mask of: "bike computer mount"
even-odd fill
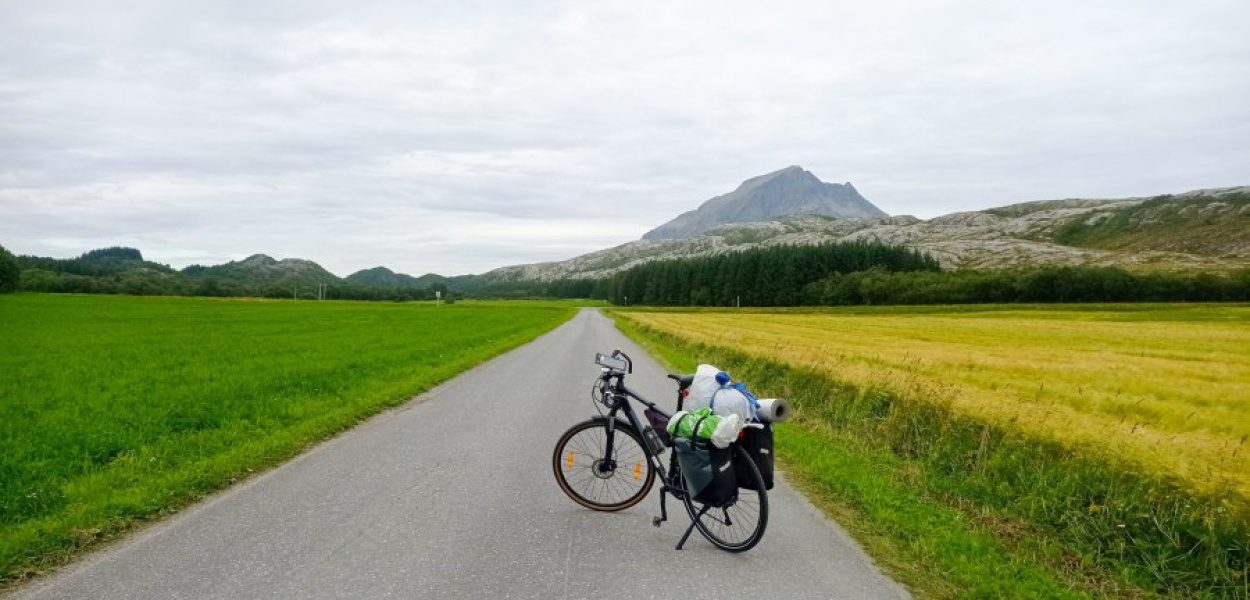
[[[611,355],[607,355],[597,352],[595,361],[598,365],[616,373],[632,373],[632,360],[625,354],[619,350],[615,350]]]

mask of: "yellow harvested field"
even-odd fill
[[[753,312],[625,312],[619,316],[693,341],[726,347],[827,372],[835,379],[949,404],[953,409],[1033,434],[1118,454],[1156,471],[1177,475],[1203,491],[1234,488],[1246,499],[1250,494],[1250,306],[1146,305],[1134,307],[1040,308],[941,311],[896,309],[888,313],[827,312],[812,314]]]

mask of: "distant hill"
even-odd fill
[[[1250,267],[1250,186],[1203,190],[1151,198],[1098,199],[1072,199],[1032,202],[979,211],[956,213],[927,220],[906,216],[866,219],[837,219],[819,216],[788,216],[762,222],[725,225],[696,237],[676,239],[644,239],[562,261],[505,267],[482,275],[488,281],[600,278],[652,260],[715,254],[765,246],[865,239],[906,246],[932,254],[946,268],[974,268],[993,269],[1048,265],[1092,265],[1119,266],[1136,270],[1219,271]]]
[[[467,276],[447,277],[436,274],[430,273],[415,278],[416,283],[423,287],[430,287],[441,284],[445,285],[454,280],[459,278],[470,277],[474,277],[471,275]]]
[[[360,285],[395,288],[425,287],[420,280],[409,275],[394,272],[381,266],[362,270],[349,275],[344,279],[349,282]]]
[[[368,300],[417,300],[434,298],[434,287],[422,284],[420,278],[412,278],[404,288],[354,283],[337,277],[314,262],[300,259],[277,260],[267,255],[257,254],[242,260],[213,266],[193,265],[179,271],[165,265],[143,261],[140,251],[130,248],[107,248],[88,252],[74,259],[59,259],[31,256],[18,257],[17,262],[21,272],[21,289],[30,291],[150,295],[237,296],[316,299],[321,298]]]
[[[60,259],[32,256],[20,256],[15,259],[22,270],[33,269],[84,276],[116,276],[135,271],[169,275],[177,272],[167,265],[145,261],[139,249],[124,247],[110,247],[89,251],[73,259]]]
[[[21,289],[33,291],[91,293],[116,293],[148,295],[252,296],[278,298],[298,297],[373,300],[409,300],[434,299],[436,291],[446,291],[453,286],[473,287],[479,276],[444,277],[433,273],[413,278],[382,267],[360,271],[346,278],[340,278],[312,261],[294,258],[279,260],[264,254],[255,254],[244,259],[211,266],[191,265],[179,271],[166,265],[144,261],[140,251],[134,248],[113,247],[89,251],[71,260],[32,256],[15,257],[15,262],[21,273]]]
[[[480,275],[465,275],[448,277],[432,273],[428,273],[417,277],[394,272],[384,267],[376,267],[354,273],[346,277],[345,281],[353,284],[388,289],[406,289],[451,290],[462,291],[479,287]]]
[[[695,237],[718,227],[729,224],[766,221],[780,217],[794,215],[815,215],[842,218],[878,218],[889,216],[866,199],[849,183],[843,184],[825,183],[809,172],[798,166],[791,166],[778,171],[748,179],[732,192],[707,200],[695,210],[687,212],[643,235],[643,240],[684,239]]]
[[[259,287],[268,287],[315,286],[323,284],[342,284],[342,279],[326,270],[316,263],[308,260],[298,259],[277,260],[265,254],[255,254],[245,259],[207,267],[200,266],[190,267],[184,270],[185,274],[203,278],[212,277],[222,280]]]

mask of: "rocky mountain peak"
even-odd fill
[[[747,180],[743,185],[758,181],[762,181],[766,182],[778,180],[797,180],[820,181],[814,174],[797,165],[792,165],[783,169],[755,177]]]
[[[732,192],[707,200],[695,210],[687,212],[642,236],[647,240],[691,238],[726,224],[768,221],[782,216],[797,215],[816,215],[840,218],[880,218],[888,215],[869,202],[850,184],[826,183],[796,164],[783,169],[746,180]]]

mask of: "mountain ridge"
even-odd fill
[[[310,260],[295,258],[278,260],[266,254],[257,253],[238,261],[231,261],[220,265],[208,266],[197,265],[183,270],[187,274],[243,283],[289,286],[294,285],[313,285],[335,283],[342,283],[342,279]]]
[[[786,244],[804,245],[840,241],[871,240],[911,247],[930,253],[946,268],[997,269],[1028,266],[1095,265],[1143,269],[1216,271],[1250,267],[1250,186],[1196,190],[1180,194],[1144,198],[1040,200],[980,210],[953,213],[926,220],[907,215],[868,219],[833,219],[811,215],[787,216],[760,222],[725,225],[692,239],[642,239],[561,261],[503,267],[481,275],[496,280],[555,280],[605,277],[649,261],[745,250],[753,247]]]

